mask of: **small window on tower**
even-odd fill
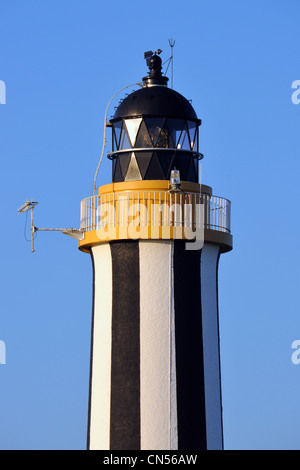
[[[167,120],[168,130],[169,148],[177,148],[183,130],[185,126],[185,121],[181,119],[176,119],[168,118]]]
[[[131,143],[131,147],[134,147],[136,140],[137,135],[142,119],[143,118],[134,118],[132,119],[126,119],[125,122],[127,130]]]
[[[125,126],[123,125],[122,131],[121,135],[120,140],[119,150],[128,149],[132,148],[131,147],[131,143]]]
[[[154,117],[152,118],[145,118],[145,123],[152,143],[151,147],[160,147],[164,146],[159,144],[162,143],[160,137],[162,129],[165,119],[163,118],[158,117]]]
[[[188,132],[185,124],[181,134],[179,140],[177,144],[177,148],[179,149],[190,150],[190,144]]]
[[[135,148],[144,148],[153,147],[153,144],[144,121],[142,121],[139,130],[136,140],[135,144]]]
[[[196,151],[197,151],[198,146],[197,143],[197,125],[195,122],[191,121],[187,121],[188,131],[189,129],[190,145],[190,149]]]
[[[156,143],[156,147],[164,148],[168,148],[170,147],[169,142],[170,144],[169,132],[167,126],[163,126],[160,130],[159,136],[157,141]]]
[[[115,122],[113,125],[114,147],[115,146],[118,151],[119,149],[120,141],[120,137],[122,129],[123,121],[122,120]]]

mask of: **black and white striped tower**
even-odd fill
[[[131,93],[121,102],[109,124],[112,129],[113,151],[108,156],[112,162],[112,183],[98,188],[98,194],[81,201],[81,228],[85,234],[79,245],[80,250],[90,253],[93,265],[94,281],[88,437],[88,449],[121,450],[192,450],[223,449],[219,334],[218,321],[218,266],[220,254],[232,250],[232,237],[230,233],[230,201],[212,195],[212,188],[198,183],[198,161],[203,157],[199,152],[199,127],[201,123],[189,101],[167,86],[168,79],[162,75],[160,58],[155,52],[149,62],[149,74],[143,78],[143,87]]]

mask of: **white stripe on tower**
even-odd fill
[[[89,446],[90,450],[97,449],[109,450],[110,446],[110,413],[111,367],[111,339],[112,317],[112,265],[110,245],[108,243],[98,245],[92,248],[92,253],[94,268],[94,294],[92,344],[92,358],[90,384],[89,437]]]
[[[173,271],[173,255],[174,243],[170,241],[139,241],[140,275],[140,355],[141,441],[141,450],[156,450],[177,449],[178,444],[177,429],[176,377],[175,350],[174,312],[173,292],[174,288]]]
[[[220,362],[219,339],[218,312],[218,296],[217,285],[218,279],[217,275],[220,250],[220,246],[209,244],[204,244],[201,255],[201,299],[202,321],[203,348],[204,370],[206,430],[207,450],[222,450],[223,446],[222,427],[221,381],[220,378]]]

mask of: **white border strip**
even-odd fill
[[[94,285],[95,290],[94,295],[94,316],[93,345],[92,358],[93,356],[91,383],[90,436],[90,450],[109,450],[110,442],[110,406],[111,384],[111,339],[112,317],[112,264],[110,246],[108,243],[95,246],[92,248],[94,263],[95,276]]]

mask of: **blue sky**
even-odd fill
[[[292,103],[292,82],[300,79],[299,60],[299,26],[300,4],[295,0],[212,1],[192,0],[186,5],[176,0],[157,3],[80,1],[2,0],[0,42],[1,47],[0,78],[6,84],[6,105],[0,105],[1,205],[1,295],[0,340],[6,344],[6,364],[0,364],[0,449],[84,449],[86,445],[92,291],[92,268],[89,256],[78,251],[76,241],[59,233],[38,233],[34,255],[24,237],[25,216],[17,214],[18,207],[28,198],[40,202],[35,211],[35,225],[42,227],[79,227],[80,200],[92,194],[93,179],[102,147],[104,111],[111,97],[124,86],[141,80],[146,71],[143,51],[161,49],[163,62],[170,57],[169,38],[174,38],[174,88],[190,100],[202,121],[200,150],[205,156],[202,169],[203,183],[212,186],[214,193],[232,200],[232,228],[235,250],[222,256],[219,269],[219,300],[225,449],[300,449],[299,423],[300,417],[299,393],[300,367],[291,362],[292,342],[300,338],[299,293],[299,182],[300,106]],[[104,157],[97,185],[111,182],[110,162]],[[110,117],[123,94],[111,106]]]

